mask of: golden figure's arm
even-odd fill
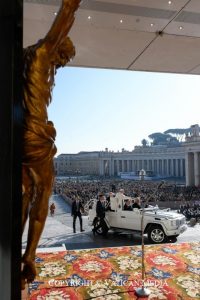
[[[65,39],[75,19],[74,14],[78,7],[81,0],[62,0],[62,4],[58,13],[49,31],[43,41],[43,43],[45,43],[46,48],[49,52],[53,52],[58,45],[62,43],[63,39]]]

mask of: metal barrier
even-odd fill
[[[98,199],[90,199],[84,206],[84,211],[87,215],[89,211],[89,207],[92,207],[93,205],[97,200]]]
[[[98,199],[90,199],[84,206],[84,213],[87,214],[89,213],[89,208],[93,206],[96,201],[97,203]],[[105,208],[106,208],[110,205],[109,201],[106,200],[105,203]]]

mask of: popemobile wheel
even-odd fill
[[[151,243],[158,244],[162,243],[166,241],[166,236],[164,231],[162,227],[158,225],[157,226],[153,226],[149,229],[148,234],[148,238]]]

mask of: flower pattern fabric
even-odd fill
[[[182,287],[186,292],[188,296],[190,296],[192,298],[196,298],[200,299],[200,284],[199,277],[188,275],[181,275],[183,276],[178,276],[176,280],[178,285]]]
[[[39,274],[40,277],[53,277],[61,275],[66,274],[65,266],[63,265],[61,264],[63,263],[57,262],[46,262],[48,263],[44,263]]]
[[[35,292],[31,295],[31,300],[82,300],[81,295],[78,294],[74,289],[70,288],[56,288],[52,289],[41,289]]]
[[[119,267],[120,270],[123,271],[130,271],[140,268],[141,264],[141,262],[137,259],[132,258],[134,257],[128,256],[119,256],[117,259],[117,263]]]
[[[91,279],[108,278],[108,277],[112,270],[112,266],[111,263],[104,259],[99,258],[98,256],[86,255],[85,256],[80,258],[75,261],[73,265],[73,269],[75,272],[80,274],[80,276],[82,276],[87,279]]]
[[[37,271],[37,276],[35,281],[29,286],[30,300],[82,300],[86,299],[105,300],[122,300],[137,299],[135,292],[137,288],[143,285],[150,290],[149,300],[177,300],[181,299],[188,300],[195,300],[200,299],[200,243],[183,243],[181,244],[149,245],[145,245],[145,281],[142,283],[142,272],[141,268],[142,260],[142,256],[141,246],[104,248],[99,249],[73,250],[51,253],[37,253],[36,263]]]
[[[200,254],[199,254],[192,252],[187,252],[183,255],[193,264],[196,265],[200,265]]]

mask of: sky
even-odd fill
[[[139,72],[130,71],[66,67],[58,70],[55,80],[55,86],[53,92],[52,102],[48,109],[49,120],[53,121],[57,134],[56,138],[57,154],[66,153],[77,153],[81,151],[101,151],[107,148],[111,151],[119,151],[123,148],[128,151],[132,151],[136,145],[140,145],[143,138],[147,139],[150,134],[157,132],[163,132],[168,129],[173,128],[187,128],[194,124],[200,124],[200,76],[192,75],[169,74],[163,73]]]

